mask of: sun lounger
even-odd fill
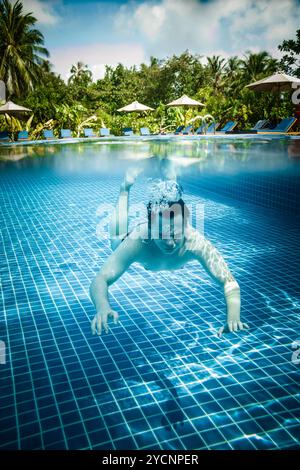
[[[0,142],[10,141],[11,140],[9,134],[9,132],[7,131],[1,131],[0,134]]]
[[[123,131],[123,135],[126,136],[133,136],[134,134],[133,129],[131,128],[125,128],[121,131]]]
[[[190,126],[186,126],[182,131],[183,136],[184,135],[188,135],[192,133],[193,127],[192,125],[188,125]]]
[[[142,127],[141,129],[140,127],[140,132],[141,136],[147,136],[151,135],[150,131],[148,127]]]
[[[110,136],[110,130],[107,128],[100,128],[100,137],[106,137]]]
[[[29,136],[28,131],[19,131],[17,136],[17,140],[19,141],[28,140],[29,138]]]
[[[266,128],[270,125],[270,121],[268,119],[265,119],[257,121],[257,123],[250,129],[253,130],[260,130]]]
[[[63,138],[72,138],[71,130],[69,129],[61,129],[60,133],[61,137],[61,138],[65,139]]]
[[[93,129],[89,128],[84,128],[84,137],[98,137],[96,136],[98,135],[94,134]]]
[[[224,133],[229,131],[233,131],[233,129],[237,126],[237,122],[235,121],[229,121],[218,131],[216,132],[220,132]]]
[[[212,122],[209,126],[206,131],[206,133],[215,133],[219,126],[219,122]]]
[[[203,134],[205,131],[207,124],[202,124],[202,125],[198,127],[195,131],[195,134]]]
[[[289,117],[289,118],[282,119],[281,121],[275,128],[271,129],[263,129],[259,131],[257,132],[259,133],[288,133],[293,127],[297,121],[297,119],[293,117]]]
[[[227,131],[224,133],[229,134],[257,134],[258,130],[260,130],[267,127],[270,123],[269,124],[269,120],[265,119],[263,120],[259,120],[253,127],[249,129],[237,130],[235,129],[231,131]]]
[[[184,128],[184,126],[182,125],[180,126],[178,126],[176,130],[174,132],[175,135],[177,135],[181,133]]]
[[[53,132],[53,130],[49,130],[45,129],[44,131],[43,129],[43,133],[44,139],[55,139]]]

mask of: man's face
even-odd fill
[[[169,216],[162,216],[156,217],[152,224],[152,229],[153,241],[163,254],[173,254],[182,247],[184,240],[184,232],[183,219],[181,214],[177,214],[171,221]]]

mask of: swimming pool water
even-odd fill
[[[300,427],[299,364],[292,360],[293,342],[300,340],[299,237],[299,215],[292,208],[295,203],[286,198],[289,209],[272,204],[253,204],[253,185],[240,198],[208,174],[221,172],[219,160],[215,166],[205,167],[203,157],[217,160],[219,154],[215,149],[179,139],[178,143],[129,143],[125,145],[87,144],[19,148],[10,153],[10,161],[1,162],[1,258],[0,339],[6,344],[6,364],[0,364],[0,449],[299,449]],[[97,236],[96,229],[102,214],[97,210],[102,203],[114,203],[126,167],[142,160],[146,175],[138,180],[132,191],[132,203],[144,202],[146,178],[158,174],[159,162],[162,156],[176,162],[187,203],[204,203],[205,234],[223,254],[241,287],[242,297],[242,317],[251,330],[218,338],[215,331],[225,322],[225,306],[222,291],[196,262],[178,271],[152,273],[134,264],[110,290],[112,307],[120,313],[120,325],[112,325],[109,333],[99,337],[91,335],[90,322],[95,312],[89,297],[89,284],[110,252],[107,236]],[[264,178],[294,178],[297,173],[295,163],[287,160],[287,146],[282,144],[280,156],[276,151],[271,165],[263,164]],[[242,178],[238,169],[246,164],[238,160],[232,168],[232,148],[223,147],[222,151],[229,178]],[[255,151],[251,144],[247,151],[247,174],[255,175]],[[266,150],[259,161],[266,161],[273,152]],[[265,179],[260,184],[259,191],[263,191]]]

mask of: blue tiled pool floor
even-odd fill
[[[98,337],[91,334],[90,323],[95,311],[88,295],[89,283],[111,250],[107,239],[101,240],[96,236],[97,208],[103,202],[114,202],[121,179],[88,175],[76,176],[53,174],[39,176],[27,173],[7,173],[1,180],[1,270],[0,339],[6,343],[6,364],[0,364],[0,449],[299,449],[300,427],[300,365],[292,361],[292,342],[300,340],[299,239],[299,221],[267,209],[225,199],[203,190],[198,194],[186,187],[186,202],[205,204],[205,233],[224,255],[241,286],[243,319],[251,326],[249,331],[217,338],[216,331],[225,321],[225,306],[222,292],[198,264],[193,263],[177,272],[150,273],[135,264],[111,289],[111,304],[120,314],[121,325],[111,327],[109,334]],[[133,190],[132,201],[137,203],[144,192],[141,182]]]

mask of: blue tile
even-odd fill
[[[139,145],[103,145],[85,144],[38,147],[45,155],[40,159],[36,146],[30,147],[31,157],[18,162],[0,163],[1,245],[0,265],[3,295],[0,299],[0,338],[10,343],[9,362],[1,366],[0,417],[0,449],[136,449],[274,449],[299,447],[299,408],[298,389],[300,370],[292,361],[292,342],[300,339],[299,322],[299,228],[300,187],[298,170],[292,164],[292,172],[276,169],[279,143],[250,141],[247,149],[237,140],[220,139],[216,141],[190,139],[188,146],[158,142],[147,147],[156,154],[163,150],[195,156],[208,155],[205,165],[216,159],[227,163],[221,172],[205,173],[195,164],[193,172],[185,171],[181,178],[187,203],[204,203],[205,234],[224,256],[241,287],[243,319],[251,325],[250,331],[217,338],[214,331],[225,322],[225,307],[222,292],[198,263],[192,263],[178,272],[151,273],[135,265],[111,288],[111,305],[120,312],[121,325],[111,327],[110,335],[91,336],[89,323],[95,312],[88,295],[90,282],[111,251],[107,240],[96,237],[96,227],[99,221],[96,211],[101,202],[114,203],[126,164],[120,157],[129,151],[135,156],[141,151]],[[247,172],[247,151],[257,161],[271,159],[274,167],[268,172]],[[132,202],[137,203],[145,199],[145,178],[133,187]],[[230,172],[232,162],[230,155],[236,160],[243,154],[243,172]],[[114,163],[116,173],[109,175],[103,173],[108,158]],[[287,159],[287,143],[280,141],[282,152]]]

